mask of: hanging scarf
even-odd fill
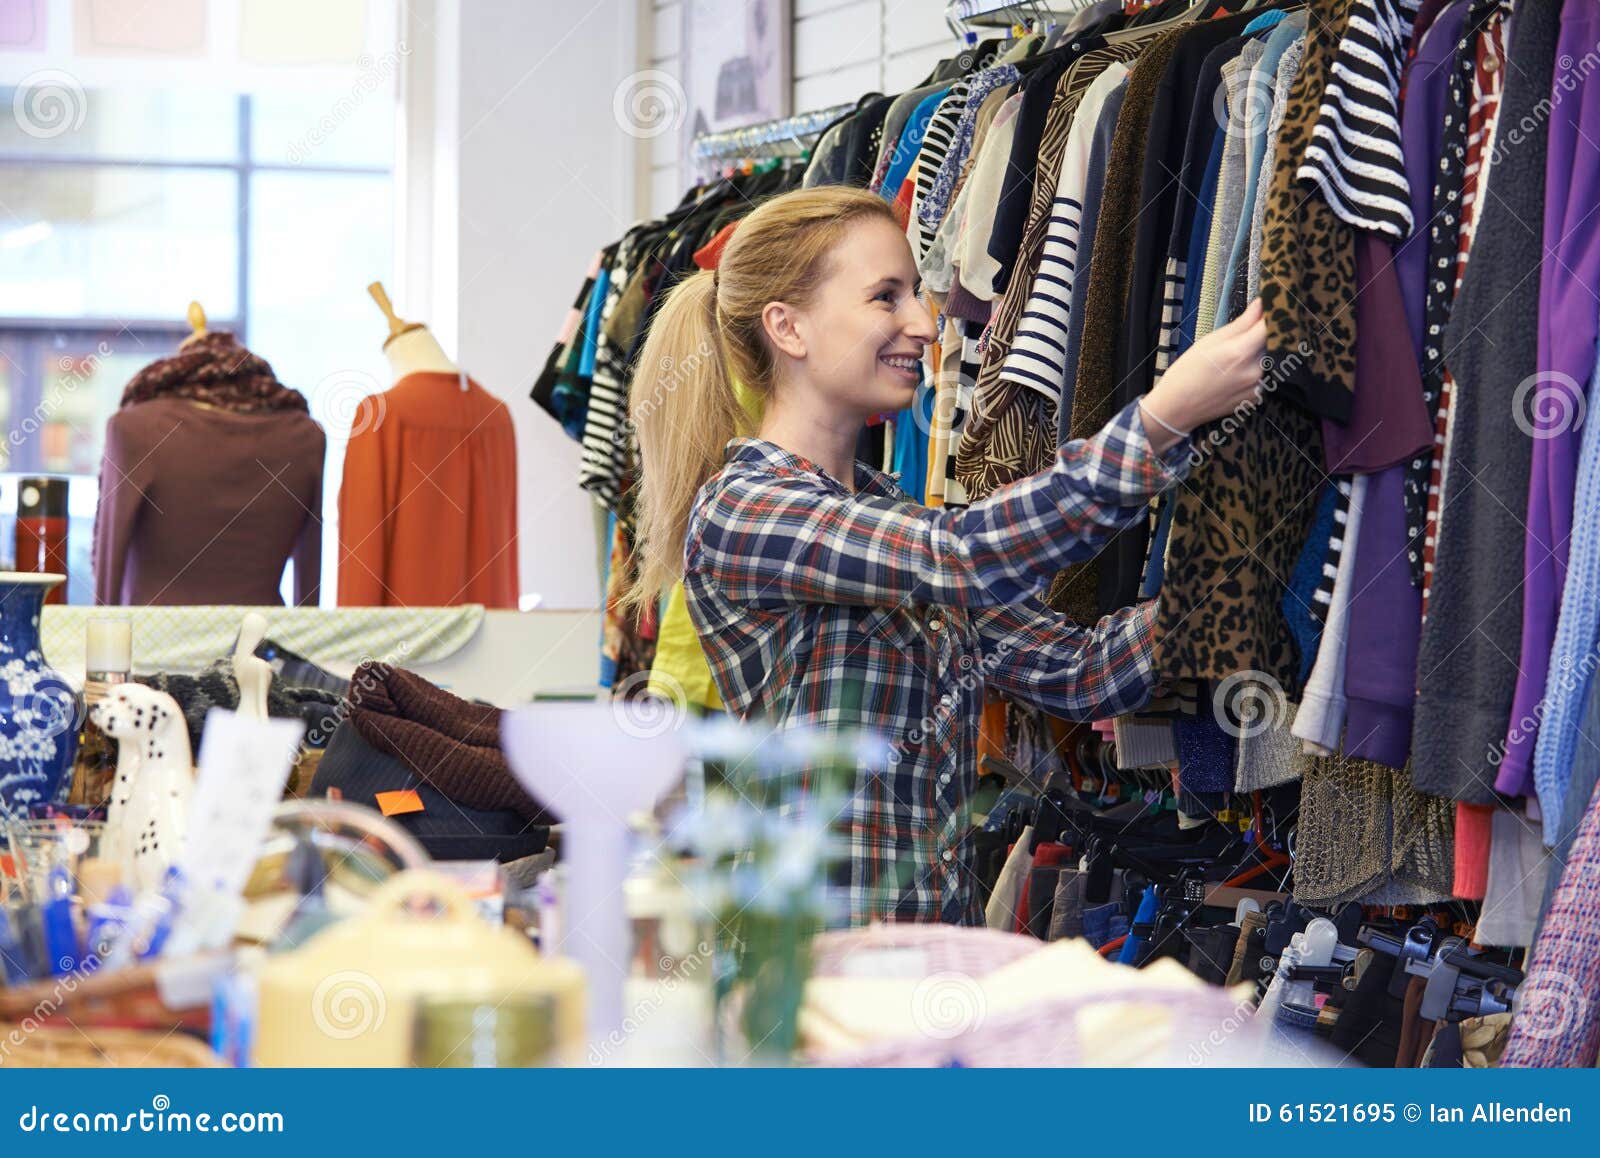
[[[309,409],[305,395],[279,382],[267,362],[239,344],[230,332],[214,331],[188,340],[175,355],[153,362],[134,375],[125,388],[119,406],[124,407],[161,398],[185,399],[240,413],[254,413]]]

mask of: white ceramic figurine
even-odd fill
[[[176,702],[169,695],[135,683],[118,684],[106,698],[91,709],[97,724],[119,742],[118,763],[101,854],[123,864],[125,879],[139,892],[160,888],[167,868],[178,859],[187,832],[187,814],[193,786],[193,765],[186,723]]]

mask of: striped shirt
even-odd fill
[[[617,510],[632,446],[633,432],[627,416],[628,379],[627,350],[618,348],[605,337],[605,327],[611,320],[626,288],[635,240],[631,233],[620,243],[611,272],[605,300],[600,312],[600,327],[596,347],[596,360],[582,440],[579,485],[593,494],[607,509]]]
[[[1020,80],[1021,74],[1015,65],[1005,64],[985,70],[970,78],[966,104],[955,129],[953,139],[945,157],[933,175],[929,194],[919,205],[918,214],[924,223],[936,226],[946,214],[959,182],[959,176],[973,145],[979,112],[986,98],[997,89]]]
[[[1128,75],[1127,65],[1116,61],[1103,70],[1085,92],[1074,115],[1062,159],[1057,186],[1036,274],[1010,350],[1003,364],[1000,378],[1034,388],[1059,405],[1065,373],[1068,324],[1089,159],[1100,111],[1108,95]]]
[[[1325,623],[1332,600],[1336,577],[1345,544],[1351,502],[1352,484],[1348,477],[1333,476],[1331,480],[1336,491],[1332,530],[1310,610],[1315,620]]]
[[[933,244],[939,222],[935,219],[932,223],[922,220],[919,210],[931,193],[935,175],[946,157],[959,119],[964,111],[970,84],[964,79],[953,84],[933,115],[923,136],[915,164],[912,202],[907,234],[915,259],[920,262]]]
[[[1316,184],[1335,215],[1353,227],[1377,232],[1398,240],[1407,237],[1413,228],[1401,141],[1398,100],[1401,76],[1420,0],[1351,0],[1347,25],[1333,61],[1317,119],[1296,177]]]

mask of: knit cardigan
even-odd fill
[[[1600,1003],[1594,996],[1600,989],[1600,955],[1595,952],[1596,921],[1600,908],[1600,807],[1591,799],[1544,922],[1531,953],[1523,984],[1518,987],[1518,1007],[1501,1065],[1506,1068],[1592,1067],[1600,1047]],[[1524,9],[1517,17],[1525,20],[1530,9]]]
[[[1446,478],[1427,618],[1421,629],[1413,729],[1413,774],[1419,790],[1481,803],[1491,799],[1489,775],[1506,733],[1516,682],[1523,619],[1518,593],[1523,577],[1521,497],[1528,493],[1532,442],[1509,418],[1515,386],[1536,370],[1548,118],[1539,111],[1550,95],[1558,27],[1554,4],[1524,5],[1514,21],[1495,157],[1470,260],[1445,335],[1445,359],[1458,386],[1452,397],[1452,454],[1457,465]],[[1425,57],[1453,54],[1456,36],[1445,26],[1460,10],[1443,13],[1413,65],[1405,110],[1408,123],[1426,77]],[[1397,258],[1404,287],[1412,276],[1419,294],[1421,271],[1407,268],[1408,251],[1426,250],[1426,234],[1418,234]],[[1420,295],[1413,335],[1421,344]],[[1415,162],[1431,167],[1435,153]]]
[[[1585,514],[1574,522],[1567,579],[1545,685],[1545,713],[1537,736],[1533,776],[1542,813],[1545,843],[1556,848],[1561,842],[1565,800],[1581,752],[1578,726],[1596,665],[1596,647],[1600,640],[1600,545],[1600,522],[1592,516],[1600,507],[1600,421],[1585,421],[1581,430],[1582,445],[1574,495],[1574,509]],[[1584,745],[1583,765],[1592,766],[1597,762]],[[1591,380],[1589,394],[1594,398],[1597,380]]]

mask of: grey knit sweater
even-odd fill
[[[1559,25],[1559,4],[1522,4],[1516,18],[1486,198],[1471,254],[1445,336],[1445,361],[1457,382],[1452,397],[1451,464],[1443,497],[1428,613],[1420,640],[1417,699],[1413,729],[1413,775],[1419,791],[1488,804],[1512,706],[1522,628],[1523,514],[1529,486],[1532,441],[1511,419],[1513,390],[1536,369],[1548,119],[1539,106],[1550,98]]]

